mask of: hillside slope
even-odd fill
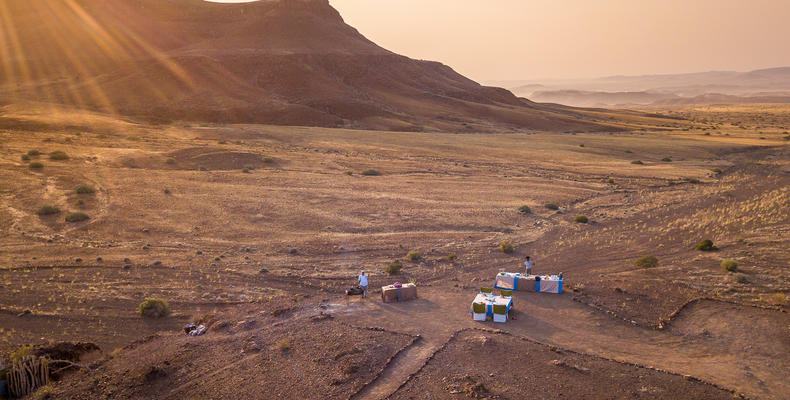
[[[242,4],[219,4],[196,0],[85,0],[32,2],[25,0],[6,0],[0,6],[5,35],[0,36],[0,97],[4,103],[31,101],[79,107],[157,121],[187,120],[217,122],[239,122],[403,130],[499,130],[503,129],[576,130],[613,130],[612,126],[598,123],[589,113],[558,106],[538,106],[503,89],[481,86],[439,63],[409,59],[379,47],[344,22],[339,13],[325,0],[273,0]]]

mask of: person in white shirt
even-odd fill
[[[358,281],[363,291],[363,295],[362,293],[363,298],[367,298],[368,286],[368,275],[366,275],[364,270],[362,270],[360,275],[358,277]]]
[[[532,271],[534,264],[534,263],[535,262],[531,261],[530,256],[526,256],[524,264],[526,268],[526,274],[528,275],[532,275]]]

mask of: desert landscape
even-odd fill
[[[45,357],[51,362],[48,383],[29,393],[28,399],[465,399],[610,399],[786,399],[790,394],[790,318],[787,313],[790,273],[790,104],[662,104],[621,109],[583,108],[533,102],[502,89],[483,87],[441,64],[409,59],[378,47],[349,26],[325,0],[307,0],[218,5],[189,0],[69,1],[47,6],[14,0],[0,4],[0,16],[17,27],[15,40],[4,37],[0,109],[0,361]],[[563,294],[516,292],[508,323],[477,322],[470,318],[470,301],[502,271],[523,272],[527,254],[540,274],[564,274]],[[79,28],[57,25],[43,31],[27,21],[49,15],[109,22],[98,40]],[[416,284],[419,298],[408,302],[382,303],[380,287],[396,282]],[[84,42],[77,57],[67,43],[47,53],[45,42],[62,27]],[[370,275],[370,297],[346,296],[362,269]],[[223,16],[221,29],[206,32],[191,20],[218,13]],[[158,10],[145,26],[124,23],[119,15],[150,12]],[[169,37],[156,36],[156,29],[175,20],[181,23]],[[191,337],[181,328],[190,323],[206,327],[206,334]],[[37,56],[15,54],[21,42],[41,50]],[[312,29],[295,38],[294,22],[308,20]],[[123,57],[140,64],[133,69],[112,66]],[[84,56],[95,61],[58,64],[58,60]]]

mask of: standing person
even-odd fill
[[[534,263],[535,262],[531,261],[530,256],[526,256],[524,264],[526,268],[526,274],[528,275],[532,275],[533,265],[534,267]]]
[[[358,281],[363,292],[362,296],[365,298],[367,297],[368,287],[368,274],[367,276],[364,270],[362,270],[360,275],[358,277]]]

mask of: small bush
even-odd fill
[[[30,161],[30,157],[28,155],[24,154],[22,156],[21,154],[21,159],[23,162],[27,162]]]
[[[502,252],[506,254],[511,254],[514,250],[514,246],[508,241],[502,241],[499,247]]]
[[[87,214],[80,212],[73,212],[64,217],[67,222],[73,223],[85,221],[89,219],[89,217]]]
[[[402,263],[398,260],[396,260],[391,263],[385,268],[385,272],[389,275],[399,275],[403,267]]]
[[[377,176],[381,175],[379,171],[372,169],[369,169],[362,171],[362,175],[367,176]]]
[[[40,151],[33,149],[35,150],[30,150],[27,152],[27,156],[32,157],[36,157],[41,155]]]
[[[747,284],[750,282],[749,281],[746,275],[744,274],[739,273],[734,275],[734,278],[737,283],[743,284]]]
[[[166,195],[170,195],[171,193],[171,191],[167,188],[166,187],[163,191],[164,194]]]
[[[265,163],[273,163],[274,161],[274,159],[270,157],[265,157],[261,160]]]
[[[725,270],[729,272],[736,272],[738,269],[738,264],[735,260],[729,259],[725,260],[723,260],[720,265]]]
[[[412,261],[416,261],[422,258],[421,252],[417,250],[413,250],[408,252],[406,257],[410,260]]]
[[[349,176],[352,176],[353,175],[353,171],[346,171],[345,174]]]
[[[584,144],[580,144],[579,147],[583,147],[582,148],[586,146]]]
[[[686,178],[685,181],[692,184],[698,184],[700,183],[699,179],[693,178]]]
[[[523,205],[518,209],[520,213],[525,214],[530,214],[531,212],[531,211],[530,207],[526,205]]]
[[[625,150],[625,153],[630,154],[634,153],[630,150]]]
[[[614,184],[616,183],[615,179],[611,178],[609,178],[608,180],[607,178],[607,183],[610,184]]]
[[[52,160],[61,161],[70,159],[69,158],[69,157],[65,152],[61,151],[55,151],[51,153],[50,152],[49,158]]]
[[[289,340],[284,338],[280,339],[277,343],[277,347],[280,351],[285,352],[290,351],[291,349],[291,344]]]
[[[658,266],[658,259],[654,256],[650,255],[646,255],[646,256],[641,257],[634,262],[634,265],[641,268],[654,268]]]
[[[631,162],[631,164],[638,165],[643,165],[644,163],[640,160],[635,160]]]
[[[665,162],[672,162],[672,159],[669,157],[665,157],[660,161]]]
[[[713,251],[718,250],[718,249],[711,240],[707,239],[699,243],[695,248],[695,250],[700,251]]]
[[[446,256],[446,260],[451,263],[455,262],[457,260],[457,256],[455,253],[451,253]]]
[[[246,167],[242,169],[242,173],[249,173],[247,174],[251,173],[252,170],[250,168]]]
[[[574,217],[574,222],[579,223],[588,223],[589,221],[588,217],[584,215],[578,215]]]
[[[173,158],[171,157],[166,159],[166,164],[172,165],[176,163],[176,160]]]
[[[77,186],[75,190],[77,194],[94,194],[96,190],[92,187],[88,185],[84,184]]]
[[[787,303],[787,296],[783,293],[775,293],[771,298],[773,303],[780,305],[783,305]]]
[[[40,162],[33,162],[29,164],[29,168],[32,169],[41,169],[45,166]]]
[[[548,203],[543,206],[546,208],[552,210],[559,210],[559,206],[557,204],[553,203]]]
[[[140,316],[150,318],[159,318],[167,316],[171,313],[167,302],[161,299],[155,298],[146,298],[139,306],[138,312]]]
[[[43,216],[45,216],[58,214],[62,211],[57,207],[53,206],[42,206],[38,211],[38,215]]]
[[[715,168],[711,169],[711,171],[717,174],[721,174],[722,172],[723,171],[719,168]]]

